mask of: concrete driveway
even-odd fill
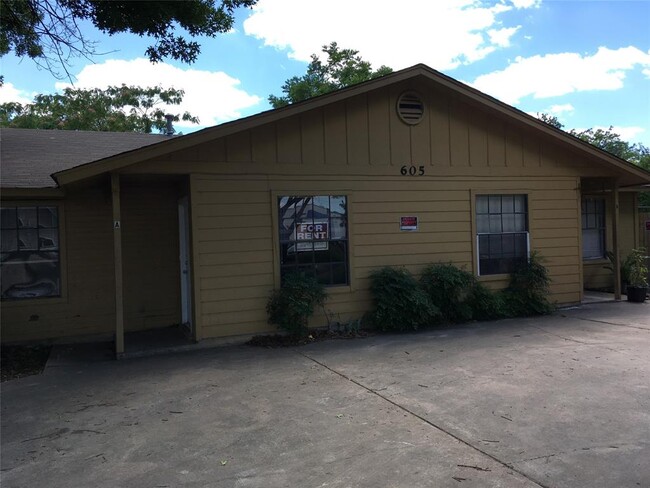
[[[295,487],[650,487],[650,304],[605,303],[564,311],[550,317],[482,323],[449,329],[405,335],[320,343],[292,349],[270,350],[233,346],[166,356],[120,361],[84,361],[48,368],[44,375],[5,383],[2,387],[2,487]]]

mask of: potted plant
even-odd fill
[[[628,301],[640,303],[645,301],[648,290],[648,267],[646,263],[646,248],[636,248],[638,249],[633,249],[628,257],[629,263],[629,280],[627,288],[627,297]]]
[[[629,274],[631,263],[632,255],[628,255],[626,258],[621,261],[620,270],[621,283],[622,293],[627,295],[627,288],[629,281]],[[615,267],[614,263],[615,259],[614,253],[610,251],[607,251],[606,258],[610,263],[603,267],[614,273]]]

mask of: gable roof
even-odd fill
[[[12,188],[49,188],[57,186],[52,174],[121,153],[164,141],[169,140],[170,136],[127,132],[118,133],[111,132],[53,130],[0,128],[0,186]]]
[[[159,145],[147,147],[128,154],[117,155],[89,165],[60,172],[52,175],[61,185],[107,171],[113,171],[132,164],[169,153],[180,150],[218,138],[227,136],[337,102],[374,90],[418,77],[422,77],[459,95],[466,101],[477,105],[490,112],[500,114],[512,121],[550,137],[556,142],[588,157],[593,161],[611,168],[625,176],[626,183],[634,186],[650,183],[650,173],[639,167],[598,148],[519,110],[433,69],[422,64],[391,73],[391,74],[281,108],[269,111],[198,131],[169,141]]]
[[[637,186],[650,183],[650,172],[600,149],[494,98],[422,64],[391,73],[391,74],[281,108],[267,111],[178,137],[156,136],[164,141],[157,144],[143,144],[137,149],[133,146],[78,163],[54,171],[52,176],[59,185],[64,185],[103,173],[112,171],[153,158],[184,149],[219,138],[227,136],[296,115],[378,89],[419,77],[426,79],[458,95],[465,101],[480,107],[488,112],[505,117],[512,122],[546,136],[563,147],[588,157],[592,161],[614,170],[625,178],[623,185]],[[156,137],[150,135],[144,137]]]

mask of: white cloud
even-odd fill
[[[524,97],[545,98],[560,96],[575,92],[594,90],[616,90],[621,88],[627,72],[639,66],[646,69],[650,68],[650,52],[645,52],[633,46],[612,50],[601,46],[594,55],[583,55],[576,53],[564,53],[532,56],[528,58],[519,57],[504,70],[479,76],[472,85],[476,88],[498,98],[507,103],[516,104]]]
[[[646,129],[641,127],[635,126],[612,126],[612,132],[620,135],[622,140],[630,142],[634,142],[637,138],[637,136],[647,131]],[[609,127],[601,126],[596,126],[592,129],[596,130],[600,129],[604,131],[608,131]]]
[[[519,9],[526,8],[530,8],[537,7],[541,4],[541,0],[512,0],[512,3],[515,8]]]
[[[169,107],[169,111],[173,113],[187,111],[200,118],[200,126],[207,126],[241,117],[241,110],[254,106],[261,101],[260,97],[249,94],[239,87],[240,81],[222,72],[214,72],[191,69],[181,69],[165,63],[153,64],[143,58],[131,60],[109,60],[100,64],[88,65],[78,74],[75,88],[105,88],[112,85],[134,85],[143,87],[160,85],[164,88],[173,88],[185,90],[185,96],[181,105]],[[59,81],[55,86],[59,90],[71,85]],[[188,123],[176,122],[177,127],[189,127]]]
[[[525,0],[503,2],[488,6],[474,0],[403,0],[398,4],[384,0],[330,0],[325,9],[322,3],[311,0],[259,0],[250,16],[243,24],[245,33],[262,40],[265,45],[288,50],[291,58],[308,62],[312,53],[320,54],[322,45],[335,41],[342,47],[356,49],[362,57],[377,66],[384,64],[397,69],[420,63],[425,63],[439,70],[450,70],[463,63],[469,63],[482,59],[497,48],[506,47],[517,30],[518,26],[503,26],[499,20],[499,14],[525,5]]]
[[[642,72],[649,80],[650,78],[650,68],[645,68],[647,69],[643,69]]]
[[[17,88],[11,83],[5,82],[0,89],[0,103],[17,102],[21,104],[28,104],[32,102],[35,93],[30,93],[23,90]]]
[[[576,110],[573,105],[569,103],[565,104],[559,104],[553,105],[543,111],[546,113],[550,113],[555,115],[559,115],[565,113],[572,113]]]
[[[619,135],[622,140],[629,142],[635,142],[635,140],[641,140],[637,136],[646,132],[645,128],[637,126],[596,126],[590,127],[594,131],[601,130],[606,132],[611,130],[612,133]],[[581,128],[576,128],[571,129],[578,133],[588,130],[583,127]],[[565,128],[566,131],[570,129]]]
[[[511,37],[519,30],[521,26],[516,26],[518,27],[495,29],[491,29],[487,31],[490,41],[495,45],[499,47],[509,47]]]

